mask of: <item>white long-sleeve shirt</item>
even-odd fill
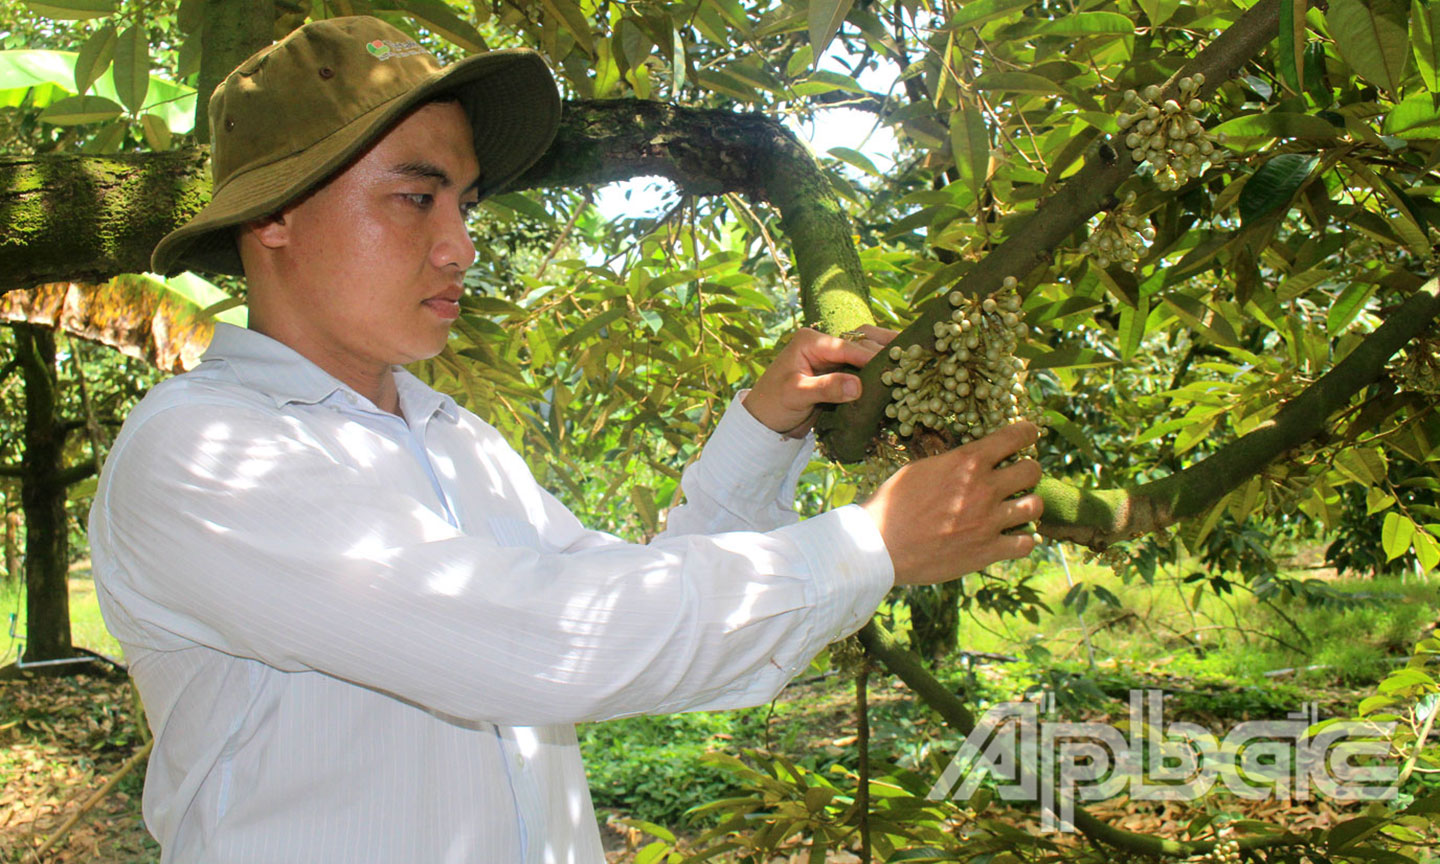
[[[123,645],[156,738],[142,801],[147,825],[162,845],[164,863],[601,862],[603,857],[573,723],[627,715],[750,706],[768,701],[826,644],[861,627],[894,582],[890,559],[871,519],[852,505],[797,523],[790,504],[811,443],[784,440],[733,404],[682,481],[687,503],[670,514],[666,533],[642,546],[586,529],[543,488],[495,429],[397,367],[401,417],[384,412],[292,350],[258,333],[220,324],[200,367],[157,386],[129,416],[106,465],[89,522],[97,591],[107,625]]]

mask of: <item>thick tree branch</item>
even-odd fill
[[[69,486],[87,479],[99,473],[99,467],[94,461],[79,463],[63,470],[58,476],[58,481],[65,486]]]
[[[651,175],[670,178],[688,193],[711,195],[734,191],[773,204],[781,214],[782,226],[793,247],[807,323],[837,332],[874,321],[851,226],[823,173],[803,145],[775,119],[764,115],[693,109],[636,100],[567,102],[561,129],[549,153],[517,183],[517,188],[589,185]],[[145,272],[154,243],[202,207],[209,195],[202,151],[117,157],[43,157],[0,161],[0,292],[47,282],[102,282],[120,273]]]
[[[931,341],[934,323],[948,319],[952,309],[945,298],[951,290],[975,296],[997,291],[1007,275],[1021,280],[1036,267],[1050,263],[1053,252],[1096,213],[1113,202],[1113,194],[1137,167],[1127,148],[1103,144],[1095,149],[1085,166],[1045,200],[1036,212],[986,257],[975,264],[955,285],[918,309],[916,320],[898,336],[893,344],[903,347]],[[1207,78],[1200,97],[1208,96],[1276,36],[1281,0],[1261,0],[1162,85],[1161,100],[1175,95],[1180,78],[1202,71]],[[862,371],[863,397],[827,413],[818,424],[828,454],[839,461],[852,462],[863,460],[883,419],[890,389],[881,385],[879,376],[894,364],[882,353]]]
[[[664,176],[689,194],[712,195],[734,192],[771,203],[780,212],[782,229],[791,243],[800,280],[806,323],[836,333],[875,321],[869,309],[868,293],[849,222],[830,184],[802,143],[774,118],[764,115],[687,108],[642,100],[606,100],[567,103],[557,139],[543,159],[517,181],[517,188],[573,186],[611,182],[641,176]]]
[[[102,282],[119,273],[149,271],[150,251],[162,236],[192,216],[208,201],[209,183],[204,154],[195,150],[100,157],[69,155],[0,160],[0,293],[54,281]]]
[[[275,15],[274,0],[204,0],[204,10],[200,18],[203,30],[200,36],[203,44],[198,81],[195,120],[195,134],[202,143],[209,143],[209,101],[214,90],[226,76],[252,54],[273,42]]]
[[[1207,510],[1269,463],[1326,430],[1330,416],[1347,405],[1355,395],[1381,377],[1390,358],[1440,317],[1440,279],[1432,279],[1390,313],[1385,322],[1367,337],[1338,364],[1282,407],[1271,420],[1184,470],[1130,490],[1084,491],[1053,480],[1042,481],[1040,490],[1047,504],[1040,530],[1045,535],[1097,548],[1157,530]]]

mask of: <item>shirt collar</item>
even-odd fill
[[[291,403],[316,404],[324,401],[338,391],[355,391],[285,344],[256,331],[216,321],[211,342],[200,361],[224,361],[243,384],[270,397],[278,407]],[[458,411],[453,399],[430,388],[402,367],[393,367],[402,412],[413,421],[428,418],[438,411],[452,421],[458,420]]]

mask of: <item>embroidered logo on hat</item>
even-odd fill
[[[366,43],[367,50],[378,59],[382,61],[421,54],[429,54],[431,53],[414,41],[395,41],[378,39]]]

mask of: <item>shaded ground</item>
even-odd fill
[[[0,681],[0,792],[0,862],[37,862],[33,852],[144,743],[132,720],[130,684],[124,677],[82,675],[66,678],[34,678]],[[126,776],[41,862],[108,862],[112,864],[152,864],[159,861],[159,847],[145,830],[139,813],[143,770]]]
[[[90,675],[67,678],[0,681],[0,828],[0,862],[108,862],[112,864],[155,864],[160,850],[144,828],[139,812],[144,769],[129,775],[50,852],[38,859],[31,853],[145,742],[133,721],[132,692],[127,680],[115,676]],[[853,689],[833,677],[788,687],[753,740],[718,740],[714,745],[737,756],[743,748],[765,746],[765,738],[797,758],[805,754],[836,759],[854,755]],[[1132,830],[1175,836],[1199,813],[1218,813],[1222,822],[1252,818],[1302,829],[1328,826],[1355,813],[1357,806],[1341,807],[1322,802],[1239,801],[1216,796],[1196,804],[1132,802],[1122,798],[1092,808],[1092,812],[1110,822]],[[872,743],[876,759],[895,754],[909,736],[923,736],[929,721],[918,721],[905,688],[881,682],[872,689],[872,720],[878,732]],[[601,814],[611,823],[603,829],[609,864],[628,864],[651,838],[618,822],[624,814],[610,810]],[[1039,821],[1035,812],[992,807],[984,816],[1038,833]],[[1203,707],[1187,713],[1189,719],[1222,725],[1232,721]],[[858,861],[851,850],[833,851],[825,860],[841,864]],[[797,847],[795,860],[807,860],[808,853]],[[1193,682],[1154,682],[1172,688]],[[1329,694],[1337,703],[1347,701],[1338,694]]]

